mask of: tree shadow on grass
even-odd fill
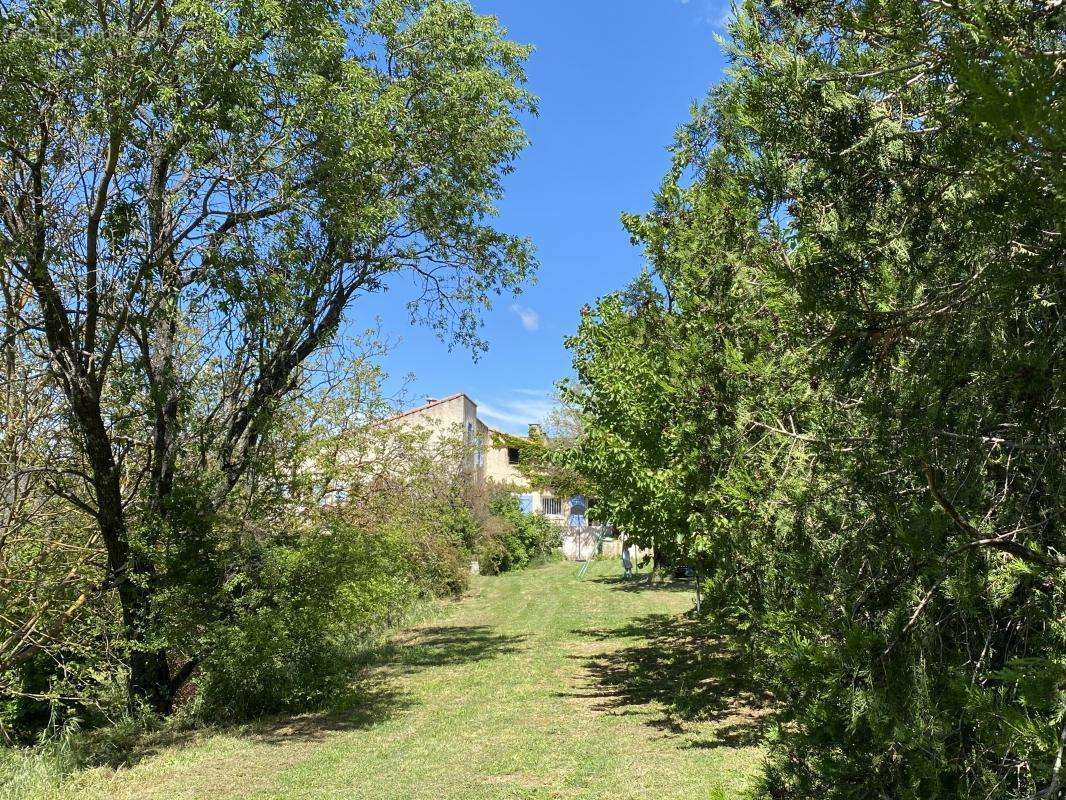
[[[671,579],[663,581],[649,582],[647,573],[639,573],[632,578],[627,579],[620,576],[594,578],[589,580],[607,587],[613,590],[631,593],[641,593],[649,591],[663,591],[685,593],[694,593],[694,585],[692,581],[683,579]]]
[[[413,707],[417,703],[412,695],[395,684],[396,673],[405,674],[429,668],[477,662],[518,651],[525,637],[496,633],[491,627],[454,625],[416,628],[403,633],[383,644],[354,655],[338,677],[342,688],[310,705],[305,713],[271,714],[249,722],[226,724],[171,724],[155,731],[131,730],[127,736],[115,736],[115,729],[100,731],[94,742],[87,740],[86,764],[93,766],[130,767],[164,750],[189,745],[208,735],[229,735],[277,746],[324,740],[332,734],[371,728]]]
[[[299,741],[320,741],[335,733],[371,728],[416,705],[410,694],[395,687],[382,674],[369,671],[357,679],[344,693],[333,699],[325,709],[315,712],[260,720],[253,725],[251,733],[255,741],[281,745]]]
[[[131,727],[126,733],[112,727],[89,733],[80,744],[84,749],[80,759],[87,766],[107,766],[115,769],[131,767],[166,750],[189,746],[209,736],[229,736],[272,745],[285,745],[323,740],[336,733],[370,728],[415,705],[411,696],[395,687],[379,672],[364,668],[350,676],[343,690],[317,703],[310,703],[308,711],[301,713],[268,714],[250,721],[207,724],[195,719],[173,719],[156,730]]]
[[[402,633],[364,655],[359,675],[342,694],[335,698],[327,711],[277,720],[259,728],[256,739],[280,744],[295,739],[319,739],[335,732],[372,727],[413,706],[415,702],[410,694],[397,688],[392,681],[397,673],[407,674],[429,668],[459,665],[481,661],[516,652],[526,637],[502,634],[485,625],[445,625],[416,628]]]
[[[374,653],[373,662],[383,667],[404,672],[410,672],[433,667],[460,665],[494,658],[519,651],[527,637],[523,635],[513,635],[498,633],[488,625],[443,625],[413,629],[388,642]]]
[[[711,723],[709,737],[688,743],[690,747],[705,748],[754,746],[763,740],[773,719],[772,699],[751,684],[734,638],[725,626],[712,621],[665,614],[651,614],[637,618],[622,628],[578,630],[574,632],[606,647],[596,654],[570,656],[584,662],[585,685],[566,696],[590,702],[595,710],[617,714],[652,714],[646,724],[668,734],[681,735],[690,731],[689,723]]]

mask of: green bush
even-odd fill
[[[212,642],[197,679],[197,713],[210,718],[244,719],[270,713],[321,706],[346,691],[368,648],[378,643],[388,631],[403,623],[419,605],[436,598],[458,596],[468,587],[471,558],[487,549],[494,553],[488,571],[518,568],[552,550],[559,538],[545,521],[522,515],[513,496],[493,494],[463,472],[447,469],[448,460],[414,460],[404,482],[372,484],[349,502],[305,512],[288,523],[273,521],[264,546],[250,545],[243,570],[229,579],[224,591],[235,600],[231,621]],[[292,527],[299,533],[285,535],[284,528]]]
[[[488,503],[489,516],[481,558],[481,569],[489,575],[521,568],[552,555],[560,546],[560,530],[539,515],[523,513],[518,499],[512,494],[500,491],[493,494]]]
[[[391,625],[397,623],[424,592],[414,577],[410,543],[390,529],[367,532],[350,525],[341,515],[326,515],[321,528],[288,545],[265,548],[257,562],[255,576],[241,575],[231,579],[231,590],[239,596],[234,621],[224,629],[205,660],[198,683],[198,712],[211,717],[237,719],[321,705],[344,690],[352,678],[354,660]],[[240,590],[243,583],[255,588],[245,593]]]

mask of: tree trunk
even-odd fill
[[[663,560],[659,548],[653,546],[653,552],[652,569],[649,574],[648,581],[649,584],[658,582],[662,579],[661,571],[663,567]]]
[[[168,715],[173,709],[173,698],[169,660],[165,649],[146,649],[143,644],[151,610],[150,598],[147,592],[129,584],[119,592],[122,603],[124,628],[130,649],[128,657],[130,702],[132,708],[143,702],[157,714]]]
[[[151,564],[131,551],[121,494],[120,475],[97,404],[83,396],[74,401],[75,413],[83,433],[88,459],[91,465],[98,510],[98,522],[107,553],[109,577],[118,593],[122,611],[123,628],[128,649],[129,686],[131,706],[144,702],[159,714],[168,714],[172,708],[169,665],[165,649],[151,649],[145,644],[149,637],[152,613],[151,595],[148,586],[152,576]]]

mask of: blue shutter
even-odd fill
[[[569,526],[575,528],[583,528],[587,526],[586,515],[587,504],[584,496],[578,495],[569,498],[570,510],[570,515]]]

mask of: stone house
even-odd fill
[[[532,489],[517,468],[519,453],[518,448],[496,447],[493,443],[493,433],[497,432],[477,417],[477,403],[462,392],[443,398],[430,400],[425,404],[400,413],[386,420],[382,424],[426,432],[431,439],[461,434],[469,448],[467,468],[481,480],[513,486],[518,494],[524,511],[539,514],[561,526],[585,527],[585,508],[582,498],[559,498],[546,491]]]

